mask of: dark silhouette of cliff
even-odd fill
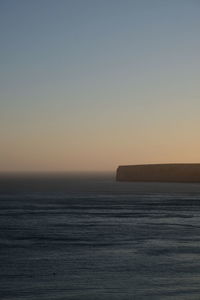
[[[200,182],[200,163],[196,164],[197,163],[191,163],[193,164],[187,163],[189,164],[156,164],[136,165],[120,166],[117,168],[116,179],[118,181],[127,181],[160,182]]]

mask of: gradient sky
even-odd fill
[[[160,163],[175,162],[200,162],[200,7],[200,0],[90,0],[0,0],[0,28],[1,36],[0,61],[0,171],[46,171],[113,170],[120,164]]]

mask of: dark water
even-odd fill
[[[163,299],[200,299],[200,184],[123,183],[115,182],[111,175],[79,176],[44,176],[37,177],[28,176],[0,178],[0,299],[14,299],[18,300],[27,299],[51,300],[56,299],[62,300],[69,299]]]

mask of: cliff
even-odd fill
[[[116,174],[116,181],[130,181],[153,182],[200,182],[200,163],[196,164],[156,164],[138,165],[118,166]]]

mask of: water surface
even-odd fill
[[[127,183],[115,182],[113,174],[87,175],[61,175],[41,175],[1,176],[0,181],[0,261],[1,265],[0,280],[0,298],[14,300],[29,299],[33,300],[98,299],[176,299],[199,299],[200,295],[200,185],[196,184],[142,183]]]

